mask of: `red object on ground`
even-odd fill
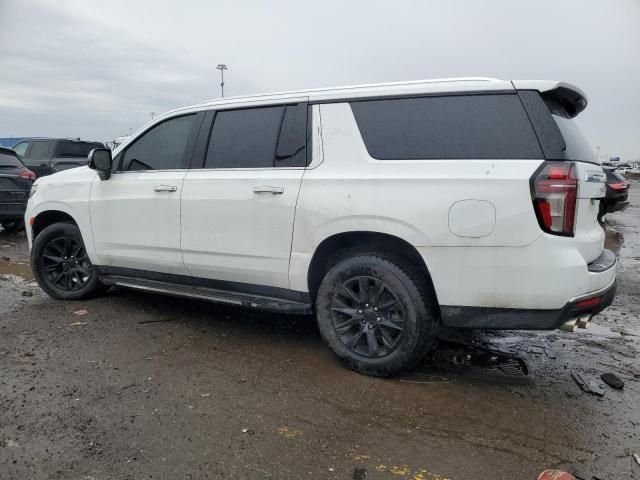
[[[557,470],[544,470],[539,476],[537,480],[577,480],[574,476],[566,472],[561,471]]]

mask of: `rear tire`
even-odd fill
[[[423,272],[402,258],[378,253],[364,253],[353,255],[338,262],[325,276],[318,291],[316,302],[316,314],[320,332],[324,340],[345,365],[354,370],[368,375],[386,377],[414,367],[436,344],[438,324],[435,312],[436,302],[427,288],[429,280]]]
[[[86,252],[80,230],[74,223],[57,223],[44,228],[34,240],[31,257],[31,266],[36,280],[41,288],[51,297],[62,300],[79,300],[88,298],[96,294],[104,288],[98,278],[98,273],[91,263]]]

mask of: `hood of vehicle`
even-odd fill
[[[43,185],[74,182],[89,182],[96,176],[96,172],[87,166],[83,166],[75,168],[60,171],[53,174],[38,178],[36,181],[36,185]]]

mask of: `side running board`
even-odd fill
[[[300,314],[312,314],[312,304],[283,299],[228,291],[145,279],[115,275],[100,275],[100,281],[106,285],[117,286],[154,293],[190,298],[234,305],[250,308],[281,313]]]

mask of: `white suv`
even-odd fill
[[[568,84],[549,81],[503,81],[484,77],[362,86],[223,99],[169,112],[151,121],[116,150],[96,149],[89,155],[90,165],[37,179],[26,213],[33,270],[39,285],[57,299],[82,299],[109,285],[208,300],[285,313],[315,313],[323,339],[350,368],[372,375],[389,375],[416,364],[435,344],[438,328],[535,329],[573,328],[610,304],[615,293],[615,255],[603,248],[604,232],[597,222],[599,199],[605,195],[605,177],[572,119],[587,106],[583,92]]]

